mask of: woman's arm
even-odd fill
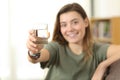
[[[106,61],[104,61],[100,63],[95,71],[91,80],[103,80],[103,78],[107,68]]]
[[[102,80],[102,79],[107,68],[109,66],[116,61],[120,59],[120,46],[118,45],[112,45],[108,48],[107,53],[107,59],[99,64],[92,78],[92,80]]]
[[[28,60],[33,63],[42,62],[48,61],[49,59],[49,55],[50,57],[48,50],[44,49],[42,44],[38,44],[34,43],[37,41],[37,38],[34,34],[34,30],[30,30],[32,31],[29,31],[29,34],[28,39],[26,44],[29,52],[33,53],[31,54],[39,53],[40,51],[40,57],[36,60],[30,57],[30,55],[28,55]]]
[[[111,45],[108,49],[107,54],[107,58],[106,62],[107,66],[111,65],[112,63],[120,59],[120,45]]]
[[[49,60],[49,54],[48,50],[44,49],[41,49],[40,53],[40,57],[38,59],[34,59],[29,56],[31,55],[28,55],[28,60],[33,63],[41,62],[45,62]]]

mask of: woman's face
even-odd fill
[[[68,43],[77,43],[77,44],[82,42],[83,38],[85,34],[85,29],[88,25],[88,19],[87,18],[85,19],[82,18],[80,14],[75,11],[69,11],[71,12],[67,12],[60,15],[60,29],[62,34],[66,41],[68,41]]]

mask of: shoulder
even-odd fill
[[[108,47],[109,49],[110,44],[106,43],[95,42],[93,46],[93,53],[94,57],[95,57],[100,60],[102,60],[106,59],[107,55]]]
[[[111,44],[109,48],[108,49],[107,53],[107,57],[109,57],[113,55],[118,55],[119,57],[120,51],[120,45]]]
[[[105,50],[111,45],[107,43],[95,42],[93,45],[93,50]]]

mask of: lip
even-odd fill
[[[77,32],[70,32],[72,33],[67,33],[67,36],[71,38],[75,38],[78,34]]]

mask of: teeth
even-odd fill
[[[78,34],[74,33],[68,33],[67,35],[70,37],[74,37]]]
[[[74,35],[76,34],[72,34],[68,36],[73,37],[76,36]]]

